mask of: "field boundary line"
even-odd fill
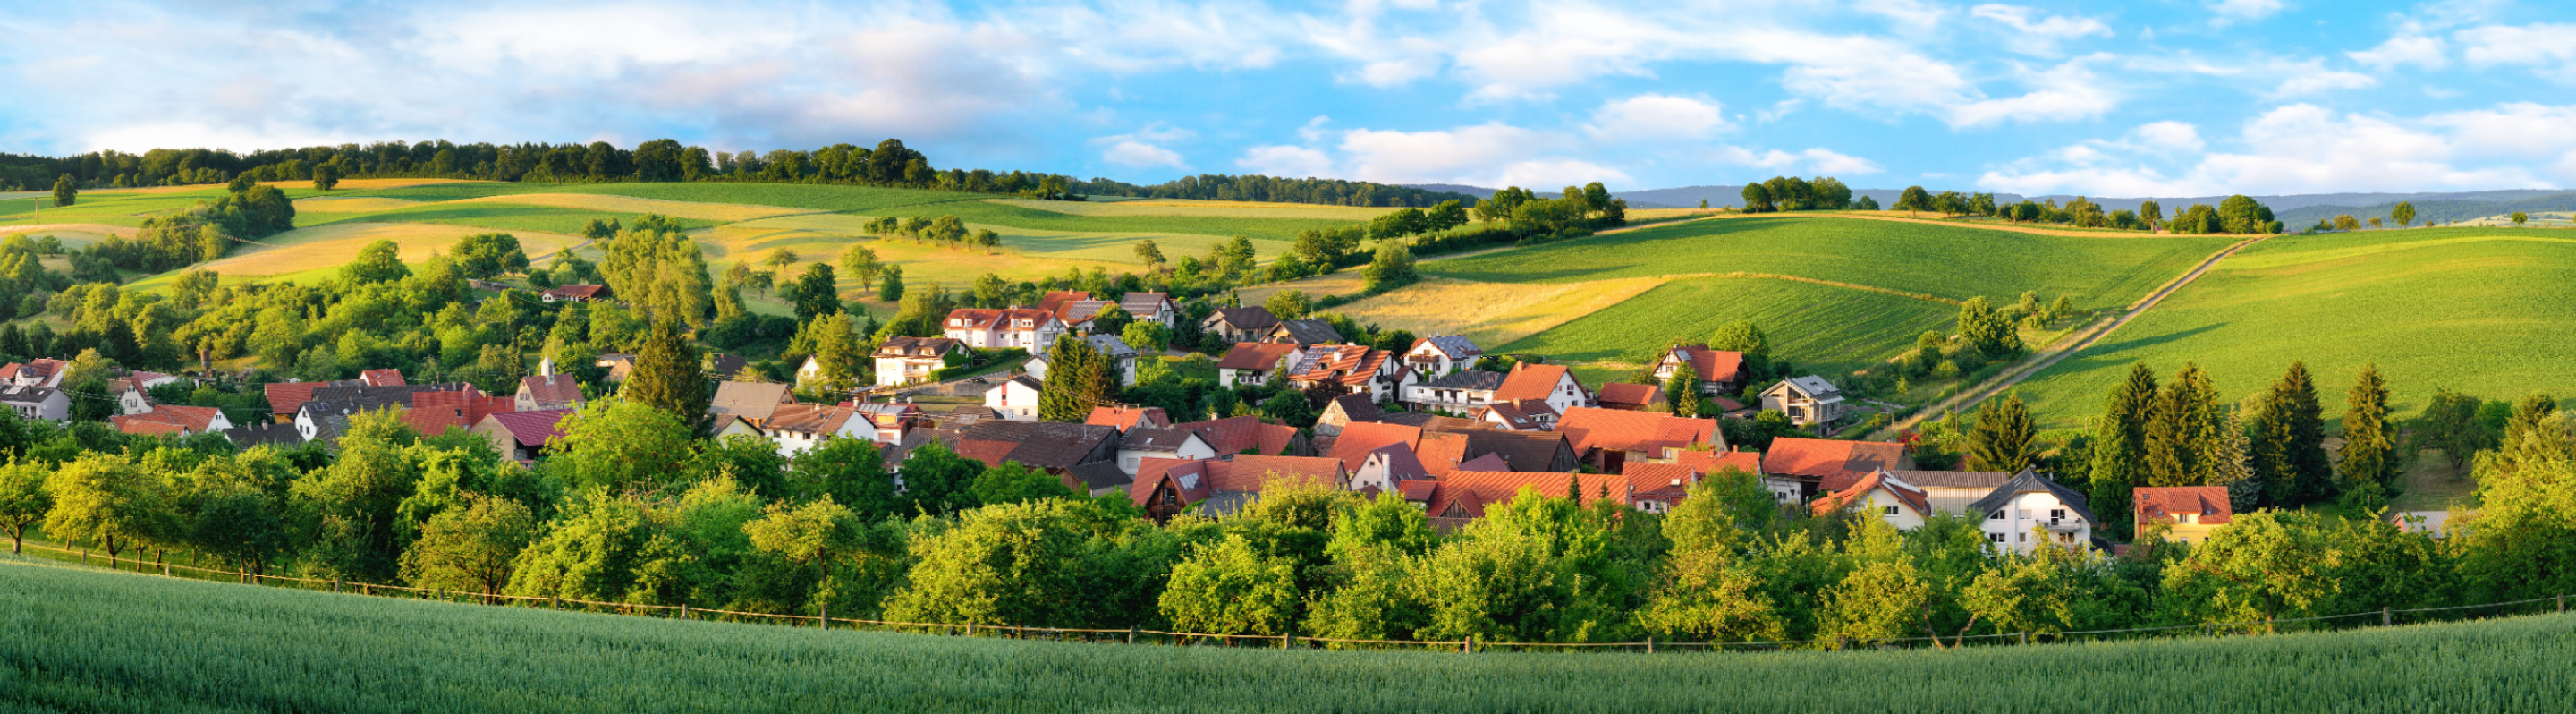
[[[1875,432],[1871,436],[1882,439],[1918,425],[1935,415],[1974,406],[2056,364],[2066,357],[2091,346],[2199,278],[2225,259],[2250,246],[2273,236],[2262,235],[2236,243],[2208,257],[2193,268],[2131,304],[2124,313],[2100,322],[2086,331],[2070,335],[2037,355],[1971,389],[1962,391],[1943,401],[1926,407]]]

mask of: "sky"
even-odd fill
[[[1020,169],[1152,183],[1201,172],[1550,188],[1595,180],[1617,190],[1740,183],[1776,175],[1835,176],[1856,187],[2143,196],[2437,191],[2576,187],[2576,2],[2320,0],[2148,0],[2118,3],[1771,2],[1538,3],[1375,0],[1329,3],[724,2],[84,2],[21,5],[0,15],[0,152],[54,154],[167,147],[265,148],[393,140],[634,143],[664,137],[726,151],[810,148],[899,137],[943,168]]]

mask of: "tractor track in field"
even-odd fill
[[[1883,439],[1917,425],[1935,415],[1972,407],[2014,386],[2061,361],[2068,356],[2099,343],[2102,339],[2157,305],[2162,300],[2194,282],[2223,260],[2271,236],[2258,236],[2232,245],[2208,257],[2189,271],[2132,304],[2125,312],[2100,324],[2086,332],[2070,336],[2060,341],[2058,346],[1980,385],[1922,409],[1875,432],[1871,437]]]

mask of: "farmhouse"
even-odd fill
[[[59,388],[68,368],[68,363],[62,360],[50,359],[36,359],[25,363],[14,363],[0,367],[0,381],[12,386],[52,388]]]
[[[1898,530],[1909,531],[1921,528],[1933,511],[1925,492],[1892,476],[1888,471],[1881,469],[1872,472],[1844,490],[1820,498],[1809,505],[1813,514],[1820,517],[1846,509],[1857,509],[1865,514],[1883,519]]]
[[[2206,542],[2210,535],[2220,527],[2231,522],[2233,513],[2226,486],[2189,486],[2185,487],[2141,487],[2133,489],[2133,532],[2143,537],[2151,525],[2162,524],[2168,527],[2164,538],[2169,541],[2194,544]]]
[[[164,405],[143,413],[110,416],[110,420],[121,433],[132,435],[158,435],[184,436],[229,430],[233,426],[216,407]]]
[[[1842,491],[1874,471],[1906,465],[1907,450],[1905,444],[1889,442],[1863,442],[1782,437],[1775,439],[1763,456],[1761,469],[1776,490],[1785,495],[1790,502],[1805,503],[1822,494]]]
[[[567,409],[498,413],[489,415],[471,431],[488,439],[503,457],[527,464],[543,457],[549,440],[561,436],[560,422],[574,412]]]
[[[781,406],[795,403],[789,385],[778,383],[726,381],[718,383],[708,408],[709,414],[719,417],[736,416],[758,421],[767,419]]]
[[[966,349],[963,342],[950,338],[889,337],[872,353],[877,386],[894,386],[931,381],[934,374],[945,367],[952,356],[961,354]]]
[[[1035,413],[1044,387],[1042,382],[1028,374],[1019,374],[1002,381],[987,389],[984,394],[984,405],[1003,418],[1009,420],[1033,420],[1037,418]]]
[[[1742,389],[1745,376],[1744,356],[1741,352],[1713,350],[1704,345],[1680,345],[1667,350],[1655,366],[1652,376],[1659,382],[1667,382],[1682,365],[1688,364],[1699,377],[1699,387],[1703,394],[1719,395],[1734,394]]]
[[[1793,424],[1801,427],[1835,423],[1845,416],[1844,400],[1838,388],[1820,377],[1810,375],[1782,381],[1761,394],[1763,410],[1783,412]]]
[[[1265,341],[1276,343],[1300,345],[1321,345],[1342,343],[1346,339],[1329,323],[1320,319],[1299,319],[1280,322],[1267,333]]]
[[[1616,471],[1629,461],[1665,461],[1669,451],[1699,446],[1724,451],[1724,440],[1716,420],[1682,418],[1665,414],[1584,407],[1567,410],[1556,430],[1566,436],[1584,463],[1606,472]]]
[[[1173,328],[1179,319],[1180,308],[1166,293],[1154,292],[1136,292],[1124,294],[1117,304],[1136,320],[1158,324],[1166,329]]]
[[[1494,401],[1543,400],[1562,414],[1576,407],[1595,407],[1591,393],[1562,365],[1520,363],[1515,365],[1491,396]]]
[[[1258,385],[1266,383],[1272,373],[1302,356],[1304,351],[1299,345],[1253,342],[1243,342],[1234,344],[1217,363],[1219,384],[1225,386]]]
[[[1445,336],[1418,339],[1404,354],[1405,363],[1428,380],[1470,367],[1484,352],[1466,336],[1449,335]]]
[[[1415,375],[1390,353],[1360,345],[1340,345],[1308,348],[1289,369],[1289,381],[1301,389],[1308,385],[1323,384],[1350,394],[1365,394],[1371,402],[1392,401],[1405,385],[1412,383]]]
[[[1044,309],[961,309],[950,312],[943,324],[944,336],[978,349],[1020,348],[1035,351],[1043,350],[1068,329],[1055,313]]]
[[[1230,343],[1253,342],[1262,340],[1281,322],[1263,306],[1245,307],[1218,307],[1200,323],[1202,330]]]
[[[2087,507],[2087,496],[2039,475],[2033,470],[2025,469],[2012,480],[1970,505],[1971,511],[1986,514],[1982,532],[1999,551],[2027,554],[2045,542],[2067,548],[2089,548],[2097,518]]]
[[[580,386],[572,376],[556,374],[524,377],[514,398],[518,411],[536,411],[554,409],[577,409],[586,402]]]

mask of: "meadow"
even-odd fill
[[[30,712],[807,712],[863,710],[921,712],[1659,712],[1664,711],[1869,712],[1992,711],[2103,714],[2170,711],[2180,699],[2202,710],[2281,712],[2559,712],[2576,692],[2576,671],[2557,665],[2576,653],[2576,617],[2563,615],[2262,637],[2198,638],[1887,652],[1673,653],[1346,652],[1093,644],[836,631],[373,598],[112,573],[0,556],[0,707]]]
[[[1753,321],[1769,337],[1773,356],[1794,360],[1803,372],[1827,373],[1861,369],[1911,347],[1924,330],[1948,330],[1958,314],[1956,306],[1935,301],[1793,281],[1759,278],[1695,278],[1669,282],[1629,299],[1550,329],[1500,346],[1502,352],[1542,354],[1561,360],[1596,363],[1614,361],[1636,350],[1677,342],[1703,342],[1721,326],[1740,319]]]
[[[2392,387],[2392,407],[2403,416],[2421,409],[2437,386],[2489,399],[2512,399],[2534,391],[2576,396],[2576,362],[2565,356],[2566,337],[2576,333],[2576,232],[2527,229],[2441,228],[2273,237],[2247,248],[2108,337],[2024,382],[2019,389],[2046,426],[2074,427],[2098,412],[2109,388],[2137,361],[2169,376],[2190,361],[2211,373],[2229,404],[2266,387],[2295,360],[2303,360],[2315,378],[2329,420],[2344,411],[2344,394],[2361,367],[2375,362]]]

